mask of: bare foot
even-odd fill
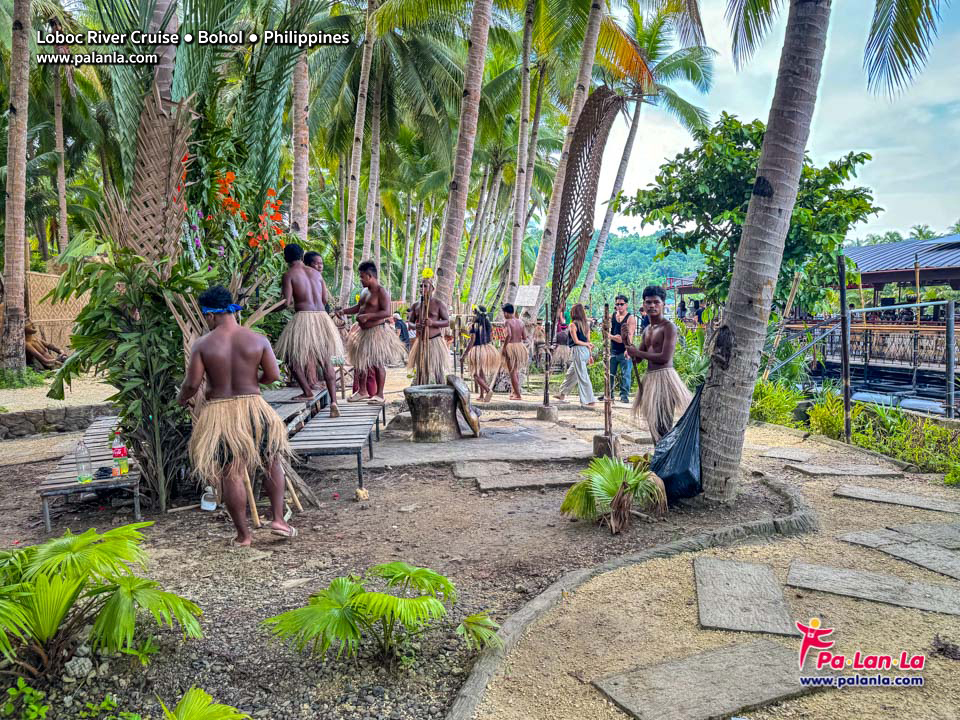
[[[337,403],[332,403],[329,409],[329,418],[335,418],[340,417],[341,413],[340,412]]]
[[[512,394],[509,397],[510,400],[521,401],[522,401],[522,397],[520,395]]]
[[[238,536],[231,540],[231,546],[240,547],[250,547],[252,543],[252,536],[248,536],[244,538],[238,535]]]
[[[296,529],[289,525],[282,519],[272,521],[270,525],[272,535],[273,534],[288,538],[295,538],[298,534]]]

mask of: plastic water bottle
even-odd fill
[[[90,454],[82,438],[77,444],[75,448],[75,458],[77,474],[77,482],[82,484],[92,482],[93,476]]]
[[[116,429],[115,436],[112,444],[113,466],[112,476],[117,476],[129,473],[129,465],[127,449],[120,435],[120,430]]]

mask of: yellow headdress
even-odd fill
[[[424,280],[429,280],[434,277],[434,273],[432,269],[428,267],[423,269],[422,278]]]

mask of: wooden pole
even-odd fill
[[[954,318],[955,308],[955,300],[948,300],[946,307],[947,314],[946,319],[946,353],[945,357],[946,363],[946,414],[948,418],[954,418],[955,414],[955,322]]]
[[[604,303],[603,340],[604,384],[604,433],[607,438],[611,440],[611,449],[612,447],[612,395],[610,381],[610,319],[609,303]]]
[[[843,388],[844,422],[844,436],[847,443],[851,443],[851,390],[849,353],[850,331],[850,315],[846,297],[846,276],[845,259],[842,252],[838,258],[838,265],[840,285],[841,325],[841,357]]]
[[[777,333],[774,339],[771,354],[767,361],[762,379],[763,383],[767,381],[771,368],[771,364],[776,358],[776,351],[782,339],[783,334],[788,317],[792,309],[800,278],[799,270],[794,276],[790,292],[781,317]]]
[[[556,323],[551,324],[550,319],[550,303],[545,303],[545,318],[544,322],[545,330],[544,365],[544,383],[543,406],[548,408],[550,399],[549,392],[551,358],[552,330]]]

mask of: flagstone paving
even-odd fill
[[[910,494],[876,487],[866,487],[854,485],[845,485],[836,489],[835,496],[904,506],[951,513],[960,513],[960,501],[928,496]]]
[[[711,651],[739,652],[758,640],[781,647],[796,680],[800,638],[701,628],[695,562],[701,558],[769,566],[793,621],[819,619],[822,627],[833,629],[834,653],[920,653],[926,656],[923,688],[852,688],[839,692],[819,692],[783,700],[749,710],[703,710],[698,717],[725,717],[730,713],[753,720],[847,720],[851,718],[898,717],[951,718],[960,704],[957,662],[932,652],[934,637],[960,642],[960,616],[786,585],[791,570],[813,565],[826,568],[828,578],[845,571],[853,582],[826,586],[888,600],[912,591],[915,603],[950,610],[960,603],[960,582],[866,546],[839,539],[849,533],[880,534],[879,545],[909,535],[945,549],[955,539],[950,515],[942,511],[960,499],[958,492],[942,485],[942,477],[905,473],[903,478],[873,477],[865,489],[864,479],[843,480],[868,491],[864,500],[880,497],[910,500],[911,505],[883,504],[836,496],[837,478],[808,476],[799,487],[818,514],[821,531],[799,537],[750,543],[655,559],[602,574],[566,592],[558,605],[533,621],[492,678],[474,716],[475,720],[554,720],[573,718],[620,720],[631,716],[620,707],[631,692],[641,700],[634,718],[659,702],[645,697],[658,672],[677,707],[686,707],[696,689],[675,672],[672,685],[667,670],[691,663]],[[743,467],[777,477],[783,462],[761,454],[772,447],[799,447],[844,466],[876,466],[876,458],[857,451],[786,436],[766,428],[751,427],[747,434],[748,446]],[[753,681],[770,675],[763,664],[753,664]],[[619,676],[623,679],[615,691],[609,680]],[[917,497],[929,509],[915,507]],[[618,697],[616,703],[598,685]],[[666,708],[657,717],[671,718]]]
[[[936,572],[960,580],[960,552],[920,539],[916,536],[889,529],[871,533],[852,533],[840,536],[840,539],[851,543],[864,545]]]
[[[795,471],[807,476],[843,476],[867,478],[890,477],[901,477],[903,472],[894,468],[878,466],[836,466],[813,464],[803,464],[789,463],[785,465],[785,469]]]
[[[769,565],[729,561],[706,557],[698,557],[694,562],[700,625],[706,628],[790,635],[799,635],[784,599],[782,588]]]

